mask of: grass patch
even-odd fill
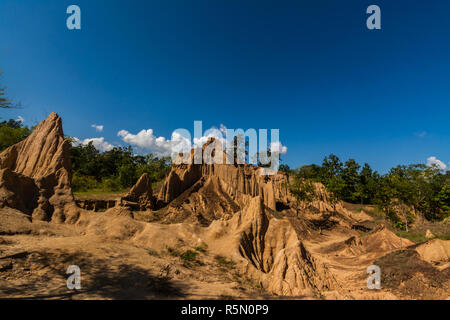
[[[187,251],[182,254],[181,254],[180,258],[184,261],[195,261],[196,257],[198,254],[198,252],[190,250],[187,250]]]
[[[196,251],[204,253],[206,252],[208,247],[206,243],[202,243],[201,245],[195,248]]]
[[[216,255],[214,258],[219,265],[225,268],[230,269],[235,268],[233,267],[237,264],[233,261],[234,260],[228,259],[225,257],[220,255]]]
[[[411,241],[416,243],[420,243],[424,242],[428,240],[425,235],[425,234],[411,232],[411,231],[408,232],[400,230],[396,230],[395,232],[397,236],[402,237],[400,238],[405,238]]]
[[[437,238],[441,240],[450,240],[450,235],[436,235],[436,239]]]
[[[264,289],[261,283],[258,282],[254,280],[244,276],[240,276],[239,274],[235,273],[233,273],[232,277],[234,281],[235,281],[241,285],[244,289],[253,291],[260,294],[264,293]]]

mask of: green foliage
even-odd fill
[[[297,203],[306,202],[310,202],[314,200],[315,198],[315,189],[313,184],[311,180],[303,178],[297,177],[299,176],[294,175],[292,183],[289,185],[290,191],[293,194],[297,201]]]
[[[288,166],[290,165],[284,164],[280,164],[279,167],[279,171],[287,173],[290,173],[291,171],[290,167]]]
[[[216,255],[214,258],[219,265],[228,269],[233,269],[236,264],[233,260],[229,259],[228,259],[225,257],[220,255]]]
[[[190,250],[188,250],[181,254],[180,258],[185,261],[194,261],[196,258],[198,254],[198,252]]]
[[[444,216],[446,217],[450,216],[450,182],[444,184],[441,190],[438,194],[434,200],[437,202],[442,210]]]
[[[6,98],[6,87],[0,85],[0,108],[12,108],[15,106],[13,102],[10,99]],[[1,73],[0,71],[0,75],[1,77]]]
[[[153,183],[154,182],[162,181],[170,170],[170,158],[159,158],[152,154],[144,156],[133,154],[131,147],[124,148],[118,147],[102,153],[95,148],[91,142],[87,145],[80,145],[71,147],[71,157],[73,173],[73,179],[72,183],[74,192],[94,190],[94,189],[106,191],[119,191],[133,186],[143,173],[148,173]]]
[[[88,176],[80,175],[76,172],[75,172],[72,177],[72,189],[78,192],[86,192],[89,190],[97,189],[101,187],[98,181],[93,177]]]
[[[206,243],[202,243],[201,245],[195,248],[196,251],[204,253],[206,252],[208,247]]]
[[[125,187],[121,184],[119,177],[111,176],[111,177],[107,177],[102,179],[101,189],[104,191],[119,191]]]
[[[406,166],[398,166],[390,170],[388,174],[381,175],[374,171],[367,163],[362,167],[353,159],[349,159],[343,164],[336,155],[331,154],[323,160],[322,166],[312,165],[303,166],[293,171],[294,179],[292,190],[298,199],[302,199],[306,197],[305,189],[299,185],[296,179],[305,179],[322,182],[331,194],[331,201],[335,203],[339,200],[355,203],[368,204],[376,204],[381,208],[386,217],[390,219],[394,226],[400,230],[407,230],[417,214],[422,214],[427,220],[441,220],[450,215],[450,172],[444,173],[435,167],[430,167],[423,164],[414,164]]]
[[[21,122],[11,119],[7,121],[0,122],[0,152],[12,145],[17,143],[21,141],[27,137],[31,134],[32,130],[26,126],[23,126]]]
[[[322,174],[322,169],[321,167],[314,164],[310,165],[306,165],[294,170],[294,174],[299,178],[302,179],[306,179],[316,181],[322,181],[322,177],[321,172]]]

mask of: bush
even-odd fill
[[[75,192],[87,192],[88,190],[95,189],[99,187],[99,184],[95,178],[89,176],[81,175],[74,173],[72,177],[72,190]]]
[[[102,181],[102,189],[105,191],[119,191],[123,188],[121,188],[121,184],[118,178],[116,177],[110,177],[108,178],[104,178]]]
[[[188,250],[185,252],[180,256],[182,260],[187,261],[193,261],[195,260],[197,255],[198,255],[198,252],[192,251],[193,250]]]
[[[206,243],[202,243],[201,245],[195,248],[196,251],[204,253],[206,252],[208,247]]]
[[[232,260],[220,255],[217,255],[214,257],[217,263],[223,267],[230,269],[234,268],[234,267],[236,263]]]
[[[137,180],[136,173],[134,166],[130,164],[125,164],[127,165],[122,165],[119,169],[119,173],[118,178],[120,185],[124,188],[131,187],[135,184]]]

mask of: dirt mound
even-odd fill
[[[384,226],[382,226],[366,236],[361,237],[358,245],[362,248],[364,252],[386,252],[403,248],[415,244],[409,240],[399,237],[392,232]]]
[[[440,271],[429,263],[422,259],[416,250],[411,249],[399,250],[388,254],[373,262],[380,267],[382,274],[382,286],[389,289],[399,297],[405,299],[448,299],[450,290],[450,273],[444,271]]]
[[[75,205],[71,190],[70,143],[64,139],[61,118],[55,113],[51,113],[48,118],[39,124],[28,138],[4,150],[0,155],[0,205],[15,208],[25,213],[32,215],[33,219],[40,220],[52,220],[58,222],[64,221],[68,212],[73,212]]]
[[[139,179],[135,185],[131,188],[127,195],[121,198],[121,205],[127,206],[141,210],[152,209],[155,207],[155,199],[153,196],[151,179],[147,173],[144,173]]]
[[[401,249],[413,245],[414,243],[407,239],[401,238],[399,237],[382,225],[375,230],[367,234],[360,236],[352,236],[345,240],[346,241],[337,242],[323,248],[322,251],[325,253],[330,253],[332,252],[337,253],[342,256],[357,256],[369,253],[379,253],[388,252]]]
[[[448,263],[450,262],[450,241],[441,240],[439,239],[435,239],[428,241],[417,246],[415,249],[419,254],[422,259],[433,264]]]

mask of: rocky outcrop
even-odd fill
[[[151,179],[147,173],[144,173],[139,179],[135,185],[131,188],[127,195],[121,198],[121,205],[130,207],[136,209],[140,210],[153,209],[155,206],[155,199],[153,196]]]
[[[276,210],[277,202],[289,203],[287,183],[288,179],[287,175],[281,172],[271,176],[260,174],[260,168],[254,166],[248,165],[216,164],[190,164],[188,165],[174,165],[158,196],[158,200],[168,203],[176,198],[202,178],[216,177],[220,179],[225,191],[237,202],[242,202],[242,196],[247,195],[252,197],[261,196],[265,205],[272,210]]]
[[[67,207],[74,207],[74,202],[71,187],[70,143],[64,139],[61,118],[55,113],[51,113],[48,118],[39,124],[28,138],[4,150],[0,155],[0,205],[14,208],[31,215],[33,219],[62,222],[66,219],[66,213],[70,211]]]
[[[243,208],[251,198],[259,196],[266,207],[272,210],[277,210],[277,206],[281,204],[287,208],[294,203],[294,199],[289,195],[288,188],[288,178],[287,174],[280,172],[273,175],[262,175],[262,168],[246,164],[228,164],[226,160],[228,155],[222,151],[223,159],[222,163],[215,163],[209,164],[205,163],[199,164],[194,164],[195,150],[192,150],[189,164],[173,164],[172,169],[159,192],[157,199],[158,207],[163,207],[168,206],[169,210],[172,215],[184,205],[182,199],[192,202],[186,195],[186,193],[199,195],[206,203],[212,194],[218,194],[223,201],[221,207],[238,207]],[[200,151],[204,159],[208,158],[207,152],[211,152],[209,147],[214,143],[218,143],[217,148],[221,148],[219,142],[213,139],[206,143]],[[203,192],[203,186],[208,186],[208,191]],[[192,213],[191,208],[184,208]],[[187,212],[180,212],[181,216]],[[196,207],[202,211],[201,206]],[[172,203],[175,199],[176,206]],[[215,191],[211,188],[215,185]],[[205,197],[200,196],[205,193]],[[231,214],[237,210],[232,210]],[[192,192],[194,188],[196,192]]]
[[[266,175],[263,168],[247,164],[229,164],[226,153],[221,150],[221,145],[217,140],[211,139],[203,147],[191,151],[189,164],[185,164],[177,159],[173,162],[171,171],[162,186],[156,199],[156,207],[159,209],[163,208],[164,215],[163,222],[170,223],[189,220],[199,222],[204,225],[209,225],[212,221],[225,217],[229,217],[246,206],[252,198],[257,197],[261,198],[265,207],[272,211],[285,212],[298,215],[299,211],[317,213],[326,212],[345,211],[339,202],[332,205],[327,192],[322,184],[314,182],[315,194],[314,200],[301,205],[289,191],[290,180],[288,174],[281,172],[276,172],[271,175]],[[194,164],[196,152],[200,152],[202,159],[207,159],[216,151],[210,147],[214,144],[222,154],[222,162]]]
[[[335,279],[323,263],[311,254],[299,237],[295,229],[288,219],[279,219],[269,216],[261,197],[255,197],[249,203],[245,209],[236,214],[228,221],[214,221],[209,228],[211,241],[216,243],[216,247],[222,248],[223,253],[239,263],[241,272],[252,279],[265,289],[274,294],[294,296],[316,294],[336,288],[338,285]]]

